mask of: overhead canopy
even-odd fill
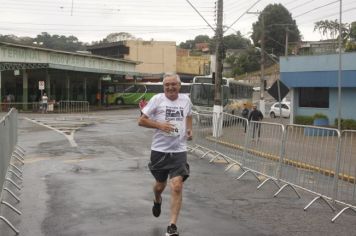
[[[135,61],[123,59],[118,59],[82,53],[76,53],[54,50],[21,45],[0,42],[0,70],[32,69],[45,68],[49,68],[87,72],[110,74],[129,74],[133,75],[137,74],[135,71],[135,66],[139,63]]]

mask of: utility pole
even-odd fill
[[[264,93],[265,87],[264,89],[265,71],[264,73],[265,67],[264,69],[265,59],[265,30],[264,13],[260,13],[261,17],[261,31],[262,29],[261,36],[261,59],[261,69],[260,88],[260,111],[261,111],[264,116],[265,114],[265,108]]]
[[[213,119],[213,137],[217,137],[221,136],[222,132],[222,115],[223,110],[221,85],[222,77],[222,71],[223,49],[223,43],[222,45],[223,37],[223,0],[218,0],[217,5],[217,25],[215,33],[216,45],[216,49],[215,54],[216,52],[215,75],[215,92],[214,96]]]
[[[216,48],[215,53],[216,57],[215,70],[215,88],[214,105],[218,106],[222,106],[221,91],[222,70],[222,63],[223,57],[222,59],[223,54],[222,49],[223,49],[222,45],[223,35],[223,26],[222,28],[223,19],[222,14],[223,16],[223,0],[218,0],[217,13],[217,25],[215,37],[216,39]]]
[[[264,83],[265,77],[264,79],[265,70],[264,66],[265,62],[265,25],[264,12],[247,12],[247,14],[256,14],[261,16],[261,36],[260,40],[261,48],[260,54],[261,52],[260,71],[261,69],[260,86],[260,95],[259,108],[263,115],[265,115],[265,109],[264,92],[265,88]]]
[[[286,29],[286,35],[285,50],[285,57],[288,57],[288,42],[289,38],[288,40],[289,34],[289,30],[287,26]]]

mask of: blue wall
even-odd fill
[[[338,87],[338,71],[313,71],[311,72],[281,72],[280,75],[281,81],[286,84],[289,88],[306,87],[334,87],[334,88]],[[356,64],[355,65],[355,70],[351,71],[342,71],[341,78],[341,87],[356,87]],[[356,57],[354,62],[356,63]]]
[[[321,71],[337,71],[339,66],[338,59],[339,61],[339,54],[330,54],[328,55],[302,56],[296,56],[280,57],[280,72],[300,72]],[[342,70],[356,70],[356,53],[342,53]]]
[[[303,115],[308,116],[312,116],[316,113],[322,113],[328,116],[330,124],[333,125],[335,119],[338,115],[338,80],[339,58],[339,54],[332,54],[328,55],[306,56],[298,56],[280,57],[280,78],[288,87],[294,90],[294,98],[292,102],[294,116]],[[342,89],[341,106],[341,117],[345,119],[352,119],[356,120],[356,53],[344,53],[342,56],[342,68],[341,85]],[[299,107],[299,88],[303,87],[329,87],[329,108],[311,108]]]
[[[322,113],[328,116],[330,124],[333,125],[335,120],[338,115],[338,88],[334,89],[330,89],[329,104],[329,108],[321,108],[303,107],[299,107],[299,92],[297,88],[294,97],[294,101],[295,106],[294,110],[295,112],[295,116],[301,115],[306,116],[312,116],[316,113]],[[352,119],[356,120],[356,92],[356,88],[343,88],[341,94],[342,94],[341,99],[341,118],[346,119]]]

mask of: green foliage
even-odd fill
[[[346,52],[351,52],[356,51],[356,42],[352,42],[351,41],[347,42],[345,49]]]
[[[311,125],[313,124],[313,120],[314,120],[313,116],[296,116],[295,118],[295,122],[296,124],[305,125]]]
[[[321,35],[329,37],[330,35],[330,39],[337,39],[339,36],[339,29],[340,25],[337,19],[333,20],[322,20],[314,23],[314,31],[318,30]],[[345,43],[349,36],[349,24],[345,23],[342,23],[341,25],[342,39],[343,39]]]
[[[350,38],[352,41],[356,41],[356,21],[355,21],[351,23],[350,26]]]
[[[259,63],[260,57],[260,53],[255,50],[253,49],[255,48],[250,47],[244,52],[238,55],[233,55],[227,58],[226,59],[225,61],[231,65],[233,69],[232,70],[232,76],[234,77],[248,72],[252,72],[258,70],[260,67]]]
[[[341,129],[344,130],[356,130],[356,120],[350,119],[341,119]],[[338,123],[338,119],[335,119],[335,125],[336,127]]]
[[[41,47],[58,50],[69,51],[75,52],[76,51],[85,49],[85,45],[81,42],[79,42],[77,38],[73,36],[65,37],[67,36],[59,35],[51,35],[46,32],[42,32],[41,34],[36,36],[35,38],[27,37],[18,37],[14,35],[0,35],[0,41],[5,42],[24,45]]]
[[[210,37],[206,35],[197,35],[194,40],[186,40],[185,42],[181,42],[179,45],[180,48],[187,49],[191,49],[191,50],[195,49],[195,45],[198,43],[209,43],[210,46],[212,39],[208,38]]]
[[[39,46],[51,49],[59,50],[70,51],[74,52],[80,50],[85,50],[84,44],[78,41],[78,40],[75,36],[71,36],[67,37],[62,35],[51,35],[46,32],[42,32],[41,34],[36,36],[37,37],[33,39],[33,42],[36,42],[38,47]]]
[[[315,113],[313,116],[314,121],[316,119],[328,119],[328,118],[325,114],[321,113]]]
[[[253,32],[251,37],[253,41],[254,45],[260,47],[261,37],[263,29],[262,17],[264,17],[265,46],[267,52],[273,52],[276,56],[284,55],[285,50],[286,34],[286,30],[288,30],[289,42],[296,42],[300,40],[301,36],[296,22],[292,17],[290,12],[281,4],[268,4],[260,14],[257,22],[253,23]]]

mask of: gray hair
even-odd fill
[[[181,81],[179,75],[175,73],[169,72],[170,73],[165,73],[163,76],[163,83],[167,77],[175,77],[177,81],[177,82],[181,83]]]

